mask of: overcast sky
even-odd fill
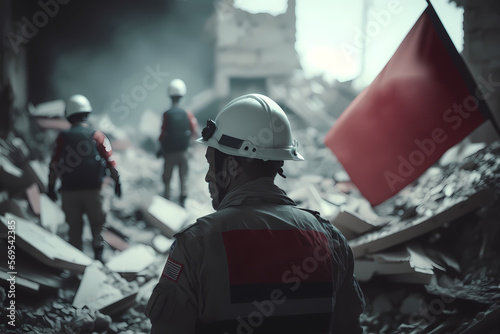
[[[297,0],[296,14],[297,20],[296,48],[299,54],[304,71],[307,77],[324,73],[327,78],[334,78],[340,81],[355,79],[355,86],[361,89],[371,82],[387,62],[427,5],[426,0]],[[433,0],[431,1],[458,51],[462,51],[463,45],[463,10],[447,0]],[[286,12],[287,0],[235,0],[235,6],[251,12],[265,12],[275,15]],[[362,72],[362,30],[363,6],[364,2],[368,4],[366,41],[366,59]]]

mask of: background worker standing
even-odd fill
[[[171,99],[171,108],[163,113],[163,121],[159,140],[161,147],[158,156],[162,155],[164,158],[164,169],[163,173],[164,189],[164,198],[171,200],[171,189],[170,184],[173,170],[176,165],[178,169],[180,182],[180,191],[179,204],[184,207],[187,195],[188,157],[188,150],[191,140],[197,133],[197,123],[196,119],[192,113],[179,107],[180,100],[186,93],[186,86],[184,81],[180,79],[175,79],[170,82],[168,89],[168,94]]]
[[[103,241],[101,234],[102,228],[106,220],[106,215],[103,209],[103,197],[101,190],[104,178],[108,169],[115,183],[115,193],[119,198],[121,194],[121,187],[115,161],[112,157],[111,144],[103,132],[93,129],[86,121],[89,114],[92,110],[89,100],[84,95],[74,95],[66,102],[65,116],[71,124],[71,128],[60,133],[57,137],[49,169],[48,196],[56,202],[57,196],[55,189],[56,178],[61,178],[60,192],[62,201],[62,206],[69,228],[69,243],[82,250],[83,215],[86,214],[90,225],[93,239],[92,243],[95,259],[102,261]]]
[[[319,213],[299,208],[274,182],[276,175],[284,176],[282,167],[285,160],[299,161],[304,159],[298,152],[298,144],[292,136],[288,118],[281,108],[270,98],[256,93],[239,97],[225,106],[214,121],[209,121],[198,142],[207,146],[206,157],[209,166],[205,179],[208,184],[213,207],[216,212],[200,218],[195,223],[177,235],[162,274],[144,311],[152,323],[152,333],[200,334],[205,333],[264,333],[313,334],[339,333],[358,334],[363,332],[359,319],[364,307],[364,298],[354,274],[354,258],[346,239],[329,221],[322,218]]]

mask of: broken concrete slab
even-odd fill
[[[60,225],[65,223],[65,215],[61,208],[54,202],[45,194],[40,194],[41,211],[40,218],[41,224],[44,228],[53,233],[57,233]]]
[[[12,161],[7,157],[3,155],[0,155],[0,181],[2,185],[7,186],[23,186],[24,184],[22,183],[23,171],[12,163]]]
[[[401,244],[440,227],[464,215],[477,209],[490,198],[491,194],[488,189],[483,189],[474,193],[468,197],[449,198],[447,205],[443,205],[433,216],[418,216],[406,221],[398,221],[388,224],[377,231],[365,234],[357,238],[350,240],[349,243],[356,259],[365,255],[387,249],[393,246]]]
[[[34,117],[34,120],[37,125],[40,129],[46,130],[50,129],[51,130],[66,130],[70,128],[71,124],[64,118],[58,118],[38,117]]]
[[[316,186],[312,184],[307,184],[300,188],[291,191],[288,195],[302,207],[307,209],[316,211],[320,212],[322,216],[326,219],[330,220],[337,215],[339,211],[339,207],[330,203],[322,198]]]
[[[111,270],[118,273],[123,274],[132,275],[136,275],[140,272],[145,269],[149,266],[155,261],[156,255],[155,250],[151,247],[146,245],[140,244],[131,246],[123,251],[106,262],[106,267]]]
[[[38,293],[40,290],[40,284],[37,283],[23,277],[19,275],[14,275],[14,276],[9,272],[5,270],[0,268],[0,281],[1,281],[6,285],[10,284],[12,277],[16,278],[15,279],[15,282],[16,288],[19,287],[21,291],[22,290],[26,291],[30,293]]]
[[[374,219],[367,218],[363,216],[358,212],[352,211],[348,208],[341,208],[339,213],[331,222],[340,229],[346,229],[350,230],[354,232],[358,235],[368,232],[382,226],[388,222],[378,217]]]
[[[48,180],[49,170],[48,163],[44,163],[38,160],[32,160],[23,167],[24,172],[26,176],[25,176],[29,181],[31,185],[32,182],[36,182],[41,192],[46,192],[46,187],[48,184]]]
[[[357,259],[355,263],[355,273],[358,280],[364,282],[368,281],[374,277],[382,275],[390,280],[408,283],[425,284],[429,284],[434,274],[434,270],[437,269],[444,271],[445,269],[433,261],[418,244],[411,244],[391,251],[380,253],[371,254],[361,259]]]
[[[63,284],[63,280],[59,273],[54,273],[53,270],[44,270],[47,268],[45,265],[41,264],[44,268],[37,264],[33,265],[34,259],[27,254],[21,255],[19,251],[16,254],[16,268],[15,279],[16,285],[20,285],[27,292],[36,294],[40,292],[49,290],[52,292],[56,291],[62,288]],[[0,280],[7,281],[12,275],[11,271],[5,266],[0,266]],[[2,261],[6,264],[7,264],[7,261]]]
[[[135,303],[135,299],[138,292],[138,287],[122,278],[117,274],[104,267],[101,262],[95,261],[86,268],[72,304],[75,308],[79,308],[87,307],[92,310],[97,310],[105,314],[112,315],[120,312],[130,307]]]
[[[30,113],[32,116],[55,117],[61,117],[61,118],[65,116],[65,105],[66,107],[65,101],[61,99],[43,102],[39,104],[34,107],[29,108]]]
[[[42,227],[28,220],[6,213],[1,220],[4,226],[7,227],[9,221],[14,221],[16,228],[16,246],[18,246],[42,262],[52,267],[66,269],[78,273],[82,273],[86,267],[92,263],[91,258],[84,253],[67,242],[58,236],[48,231]]]
[[[171,238],[183,228],[186,222],[188,214],[186,210],[181,206],[158,195],[155,195],[152,200],[151,204],[142,208],[143,219],[149,224],[160,229],[163,234],[168,237]]]
[[[26,189],[26,196],[32,210],[35,215],[39,216],[41,212],[41,208],[40,191],[38,186],[35,182],[32,185],[27,188]]]
[[[120,251],[124,251],[126,249],[130,246],[128,242],[121,236],[116,233],[113,229],[109,228],[104,228],[102,232],[102,235],[106,243],[110,245],[113,249]]]
[[[16,216],[26,219],[30,220],[36,218],[32,214],[28,201],[24,199],[16,198],[11,198],[7,200],[0,203],[0,214],[10,213]]]
[[[67,331],[74,333],[103,333],[107,332],[110,327],[112,320],[109,315],[105,315],[98,311],[85,308],[80,309],[75,309],[73,316],[65,325]]]
[[[376,229],[380,228],[389,222],[389,220],[375,215],[371,215],[367,217],[369,215],[364,215],[360,212],[352,211],[352,209],[348,207],[341,207],[340,212],[331,220],[332,224],[338,228],[344,235],[348,240],[360,235]]]
[[[155,248],[158,253],[164,254],[168,252],[175,239],[166,238],[166,237],[162,235],[158,235],[153,238],[152,243],[153,247]]]

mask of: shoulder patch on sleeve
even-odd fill
[[[169,258],[168,258],[167,262],[164,268],[162,275],[167,278],[175,282],[177,282],[182,272],[184,265],[180,263]]]

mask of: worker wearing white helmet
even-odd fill
[[[354,262],[352,251],[342,234],[328,221],[315,212],[299,208],[274,182],[276,175],[283,175],[283,160],[299,161],[304,159],[298,151],[298,143],[293,139],[288,118],[279,105],[269,98],[258,94],[248,94],[233,100],[222,109],[214,121],[209,120],[198,142],[207,146],[206,157],[209,167],[205,179],[209,186],[213,206],[216,212],[200,218],[192,225],[177,235],[159,281],[152,294],[145,311],[152,324],[152,333],[362,333],[359,318],[364,306],[363,295],[353,274]]]
[[[171,200],[171,189],[170,184],[173,171],[176,166],[178,168],[180,183],[180,189],[179,204],[184,207],[187,196],[188,156],[188,150],[191,140],[195,138],[197,131],[197,123],[196,119],[192,113],[180,107],[180,100],[186,93],[186,85],[184,81],[180,79],[173,79],[168,86],[168,94],[171,99],[171,108],[164,113],[160,137],[159,140],[161,148],[158,152],[158,157],[163,156],[164,160],[163,183],[164,181],[164,197]]]
[[[61,186],[59,190],[62,201],[62,206],[69,228],[69,242],[78,249],[82,249],[83,214],[87,214],[93,237],[94,258],[102,261],[103,245],[103,239],[101,235],[102,227],[106,219],[102,204],[101,186],[107,169],[115,182],[115,194],[121,197],[121,188],[115,162],[112,157],[111,145],[105,134],[98,130],[93,129],[86,121],[87,117],[92,110],[91,104],[85,96],[77,94],[70,97],[66,104],[65,115],[71,125],[70,129],[60,132],[56,140],[55,146],[49,168],[48,196],[56,202],[58,198],[55,189],[56,178],[61,179]]]

